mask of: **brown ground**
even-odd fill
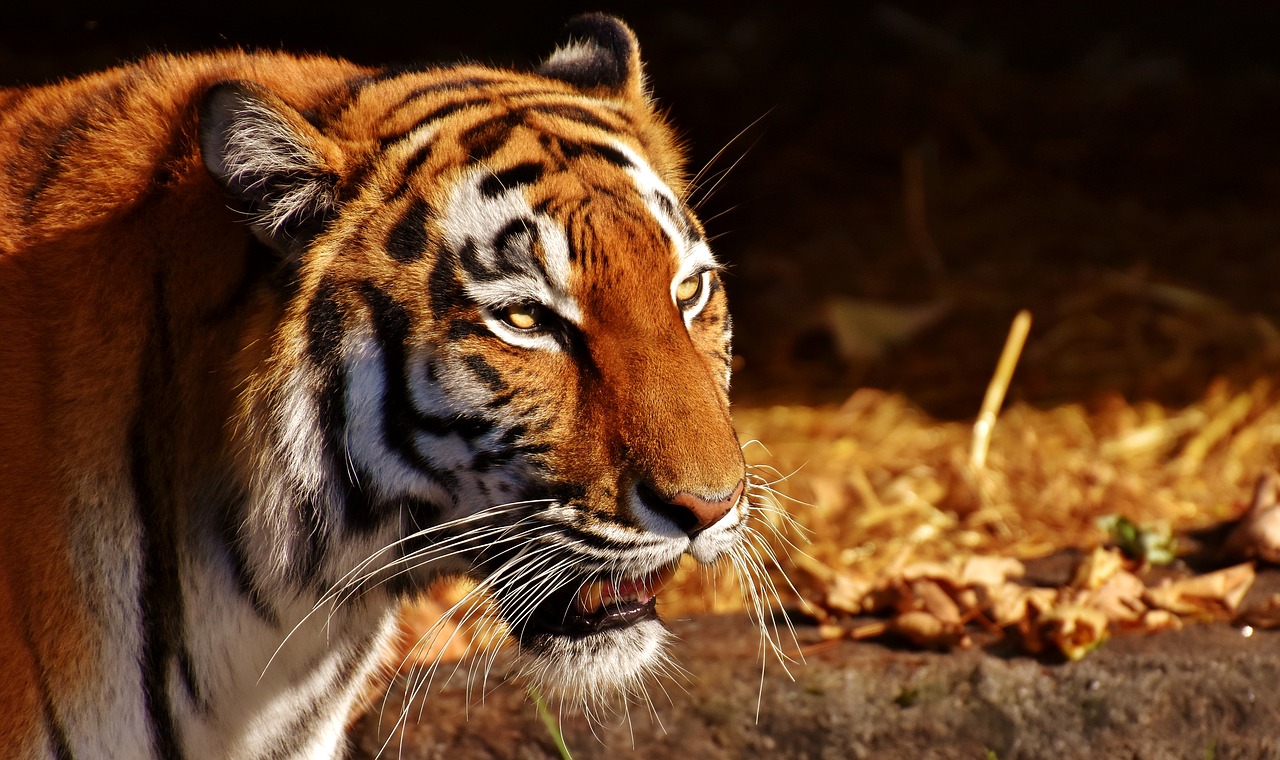
[[[813,629],[801,630],[801,642],[810,647],[804,664],[792,667],[793,681],[773,663],[761,688],[749,623],[740,616],[694,618],[677,623],[681,658],[692,672],[688,683],[656,698],[660,725],[638,706],[629,722],[616,715],[600,726],[569,718],[561,723],[564,741],[576,760],[682,757],[728,760],[753,757],[805,760],[861,758],[1081,758],[1280,758],[1275,726],[1280,719],[1280,632],[1258,632],[1249,637],[1226,625],[1204,625],[1156,636],[1120,638],[1082,661],[1054,665],[985,648],[943,653],[847,642],[819,643]],[[384,756],[431,760],[548,760],[559,757],[551,734],[519,688],[509,684],[497,687],[482,702],[456,683],[431,696],[422,719],[401,736],[393,727],[402,696],[393,691],[387,712],[370,714],[355,733],[359,758],[371,758],[390,736]]]

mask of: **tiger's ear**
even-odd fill
[[[539,74],[566,82],[592,94],[610,99],[629,101],[642,106],[647,100],[638,43],[633,31],[617,18],[606,14],[594,13],[574,17],[566,25],[566,39],[537,70]]]
[[[209,172],[247,212],[255,235],[264,243],[287,257],[296,257],[319,234],[326,218],[334,211],[340,175],[327,156],[337,155],[331,144],[293,108],[262,87],[242,80],[218,83],[205,94],[200,111],[199,138],[203,161]]]

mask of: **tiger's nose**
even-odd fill
[[[675,523],[679,528],[692,538],[724,517],[740,499],[744,488],[744,481],[740,480],[728,498],[710,498],[687,491],[681,491],[669,498],[662,497],[649,485],[641,483],[638,488],[642,499],[651,509]]]

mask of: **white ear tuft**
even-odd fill
[[[204,164],[221,185],[247,208],[255,234],[266,244],[287,255],[296,255],[312,240],[335,205],[338,177],[319,152],[320,135],[301,115],[266,90],[249,82],[233,81],[216,85],[207,92],[201,108],[199,136]]]

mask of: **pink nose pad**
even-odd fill
[[[739,481],[731,496],[725,499],[715,500],[708,500],[687,491],[678,492],[670,502],[672,506],[681,508],[690,514],[693,518],[679,521],[683,529],[692,536],[715,524],[726,515],[740,499],[744,486],[744,481]]]

